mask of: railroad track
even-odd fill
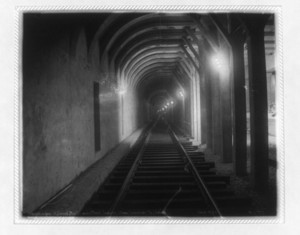
[[[251,203],[250,197],[239,197],[235,196],[233,191],[228,189],[230,182],[230,177],[217,175],[215,169],[215,163],[210,161],[205,161],[204,154],[198,151],[196,146],[182,138],[178,138],[168,125],[161,120],[153,124],[153,128],[148,128],[131,151],[116,167],[105,181],[86,204],[78,216],[216,216],[239,215],[246,215]]]

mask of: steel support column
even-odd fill
[[[245,78],[244,57],[244,40],[245,36],[243,31],[238,31],[231,39],[233,59],[233,81],[234,103],[234,114],[234,142],[235,152],[234,161],[235,173],[239,176],[243,176],[247,174],[247,131],[246,108]]]
[[[252,179],[255,189],[262,192],[266,192],[268,188],[268,175],[269,171],[268,166],[268,112],[267,89],[266,66],[265,58],[264,35],[264,26],[269,16],[264,15],[254,16],[256,17],[243,18],[248,29],[249,33],[248,47],[249,65],[249,69],[250,97],[251,127],[252,158],[251,160]]]

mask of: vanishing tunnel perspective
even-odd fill
[[[276,15],[272,13],[235,13],[117,12],[61,13],[23,12],[22,61],[22,212],[23,216],[192,216],[196,217],[219,216],[277,216],[276,106],[276,59],[275,28]]]

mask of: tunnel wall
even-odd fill
[[[120,132],[121,139],[124,139],[139,127],[140,127],[139,123],[141,123],[140,119],[143,119],[142,115],[137,116],[143,112],[139,112],[139,107],[138,102],[137,95],[136,91],[131,88],[130,87],[127,91],[123,96],[123,101],[119,101],[121,106],[123,105],[123,107],[120,107],[120,112],[123,112],[120,116],[120,124],[121,128],[120,129],[121,134]],[[122,99],[122,97],[119,98]]]
[[[78,175],[117,146],[120,141],[119,130],[118,112],[119,104],[118,95],[105,87],[101,87],[101,72],[93,64],[98,65],[97,61],[89,61],[87,43],[84,30],[56,23],[52,25],[41,20],[30,21],[25,19],[24,24],[23,59],[23,144],[23,213],[30,213],[66,186]],[[94,82],[100,82],[100,131],[101,151],[95,151],[94,112],[94,103],[93,90]],[[132,112],[133,107],[124,107],[127,111],[125,121],[132,120],[127,126],[123,139],[131,134],[136,127]]]
[[[94,147],[93,134],[93,100],[90,96],[93,92],[93,72],[85,69],[86,51],[84,47],[84,40],[78,43],[83,45],[77,49],[75,56],[70,53],[70,35],[64,33],[56,35],[60,38],[56,40],[47,40],[43,37],[30,37],[39,48],[30,45],[25,40],[24,45],[23,110],[23,128],[24,132],[23,139],[23,213],[31,211],[68,183],[90,163],[94,161],[95,155],[93,151]]]

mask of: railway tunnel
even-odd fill
[[[130,216],[227,216],[276,215],[276,143],[275,122],[276,118],[275,27],[275,16],[271,13],[210,13],[142,12],[44,13],[28,13],[23,14],[22,69],[22,126],[23,130],[22,157],[22,212],[24,216],[50,215],[101,216],[113,215]]]

